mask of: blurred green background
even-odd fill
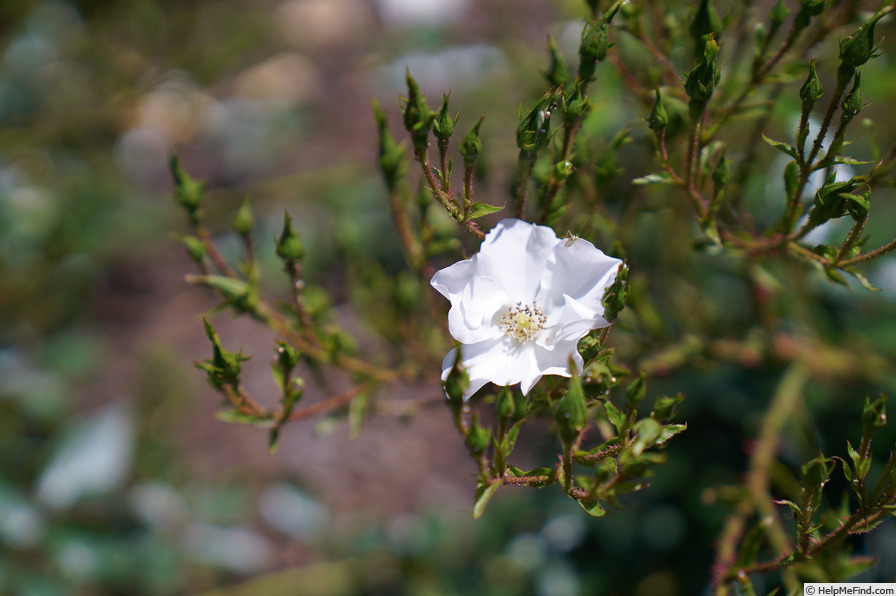
[[[284,207],[290,209],[309,249],[309,276],[332,292],[340,316],[356,325],[345,282],[347,259],[360,254],[394,272],[402,267],[378,173],[370,99],[377,96],[395,121],[406,65],[434,104],[449,89],[464,131],[485,113],[486,176],[478,200],[503,205],[515,153],[516,107],[544,89],[546,31],[572,59],[586,11],[580,2],[438,0],[3,1],[0,10],[0,595],[314,594],[651,595],[698,594],[705,589],[715,540],[730,501],[723,486],[738,483],[760,418],[790,353],[810,349],[816,364],[804,407],[787,428],[781,466],[794,469],[821,449],[844,456],[846,439],[856,440],[864,395],[894,388],[895,294],[833,288],[815,273],[772,264],[755,275],[768,280],[769,300],[760,304],[743,283],[741,264],[725,256],[692,254],[690,220],[649,193],[633,198],[627,181],[651,172],[652,144],[639,106],[624,99],[625,83],[603,64],[588,127],[595,155],[625,125],[636,139],[608,167],[621,173],[606,191],[612,213],[636,213],[622,233],[634,277],[633,318],[621,320],[618,341],[623,358],[654,366],[651,394],[684,392],[689,431],[676,440],[654,485],[603,520],[590,518],[559,493],[503,489],[478,523],[470,519],[475,469],[443,408],[426,408],[410,419],[386,416],[372,420],[353,442],[344,423],[328,419],[288,427],[277,455],[268,457],[264,432],[216,421],[216,399],[191,363],[208,355],[198,315],[213,305],[209,296],[182,281],[192,267],[170,231],[184,231],[182,215],[169,200],[168,157],[175,150],[192,174],[209,181],[208,214],[226,252],[239,250],[226,236],[231,212],[246,193],[252,196],[270,291],[280,291],[272,248]],[[894,138],[892,65],[885,56],[870,65],[866,94],[878,139]],[[264,358],[273,341],[248,321],[221,321],[224,341],[257,355],[248,384],[274,395]],[[896,528],[891,523],[851,546],[879,557],[868,581],[895,578]],[[799,110],[795,90],[775,114],[772,129],[785,138]],[[896,285],[896,264],[884,261],[871,270],[878,286]],[[756,178],[749,199],[760,207],[778,180]],[[618,50],[636,63],[639,51],[620,33]],[[669,6],[669,18],[687,19],[687,4]],[[762,154],[771,172],[783,170],[770,149]],[[873,231],[881,244],[893,230],[882,222]],[[896,432],[884,431],[877,445],[892,445]],[[892,196],[882,192],[881,207],[893,214]]]

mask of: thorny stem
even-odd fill
[[[451,188],[450,174],[448,170],[448,146],[449,140],[440,138],[437,143],[438,145],[440,161],[441,180],[443,191],[450,196]]]
[[[205,226],[200,223],[194,226],[195,232],[205,248],[208,255],[220,273],[228,277],[237,278],[239,277],[223,257],[218,250]]]
[[[464,219],[469,218],[472,207],[473,199],[473,182],[475,165],[471,164],[469,165],[465,164],[463,197],[464,201],[463,210],[463,215]]]
[[[737,550],[736,546],[747,517],[755,510],[761,518],[769,520],[765,527],[771,544],[779,552],[790,552],[792,548],[776,511],[770,490],[771,469],[775,461],[781,430],[800,401],[803,388],[810,375],[805,365],[797,361],[788,368],[773,398],[762,424],[758,440],[751,455],[745,484],[752,502],[744,501],[728,519],[717,549],[717,557],[714,567],[716,571],[714,580],[718,588],[720,582],[729,581]]]
[[[527,193],[529,180],[536,160],[536,156],[534,152],[521,149],[519,154],[517,176],[513,189],[513,194],[516,201],[516,217],[520,219],[525,219],[526,203]]]
[[[846,254],[856,243],[864,230],[868,220],[867,216],[857,221],[856,221],[832,263],[832,265],[838,265],[842,260]]]
[[[847,518],[837,529],[832,531],[814,543],[804,555],[794,551],[776,559],[751,565],[738,570],[737,573],[766,573],[785,568],[795,563],[810,559],[830,547],[837,544],[858,528],[864,525],[871,525],[890,515],[890,510],[877,510],[869,516],[866,511],[859,510]],[[731,581],[734,577],[734,572],[730,572],[722,581]]]
[[[574,454],[574,459],[579,462],[588,465],[592,465],[610,457],[620,452],[625,448],[622,444],[609,447],[596,453]]]
[[[575,136],[581,125],[581,117],[568,124],[564,124],[564,134],[563,145],[560,156],[559,161],[562,162],[568,161],[572,157]],[[539,219],[542,222],[546,220],[550,213],[551,206],[559,191],[564,184],[564,180],[559,180],[551,176],[548,188],[543,198]]]
[[[419,245],[414,238],[409,221],[402,202],[402,194],[398,188],[393,188],[391,195],[391,205],[393,220],[395,223],[399,238],[410,266],[419,276],[425,264],[425,261]]]
[[[462,212],[446,191],[440,185],[429,161],[428,153],[425,145],[415,144],[414,148],[416,157],[421,166],[426,181],[436,199],[448,212],[452,217],[468,231],[480,239],[484,239],[485,235],[476,223],[470,220],[465,220]]]
[[[292,286],[291,291],[292,307],[298,318],[299,322],[304,329],[311,329],[314,323],[304,306],[302,299],[304,284],[302,277],[302,269],[301,264],[291,261],[287,261],[285,268],[290,277]]]
[[[572,446],[571,442],[564,441],[563,446],[562,462],[564,490],[567,494],[571,493],[573,486],[573,467]]]
[[[371,383],[362,383],[340,394],[325,399],[300,410],[292,412],[287,420],[291,422],[311,417],[320,413],[333,410],[348,404],[353,398],[367,390],[371,387]]]
[[[271,414],[250,398],[240,386],[224,385],[223,388],[224,393],[228,400],[238,411],[255,416],[265,418],[270,417]]]
[[[802,188],[806,183],[809,174],[812,170],[809,168],[820,150],[822,146],[833,116],[836,111],[842,96],[851,77],[844,81],[839,76],[835,90],[825,114],[821,126],[813,144],[812,150],[807,160],[803,165],[804,175],[800,177],[802,184],[799,185],[797,196],[801,196]]]
[[[340,353],[333,354],[322,347],[316,338],[311,339],[291,326],[282,314],[273,309],[264,302],[260,302],[253,314],[268,325],[275,333],[288,339],[290,343],[313,359],[321,362],[333,364],[348,371],[364,375],[380,382],[388,383],[400,380],[401,374],[397,371],[380,367],[363,360]]]
[[[845,267],[872,260],[884,255],[896,249],[896,239],[894,239],[887,244],[877,249],[840,262],[840,267]]]
[[[685,172],[684,185],[688,195],[692,200],[697,215],[701,218],[705,216],[703,203],[698,194],[695,185],[696,171],[698,163],[700,127],[700,123],[705,113],[705,110],[699,114],[691,117],[687,152],[684,166]]]

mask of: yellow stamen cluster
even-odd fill
[[[534,303],[530,306],[519,302],[515,305],[510,306],[502,316],[500,321],[500,325],[508,336],[522,344],[533,340],[544,327],[547,320],[542,310]]]

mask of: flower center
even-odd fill
[[[500,325],[504,330],[506,335],[521,343],[532,341],[543,328],[547,320],[543,312],[534,301],[531,305],[524,305],[520,302],[507,308],[500,321]]]

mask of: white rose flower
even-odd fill
[[[552,229],[516,219],[504,219],[487,234],[478,254],[439,271],[432,278],[431,285],[450,301],[449,332],[461,345],[462,362],[471,381],[464,398],[468,398],[488,382],[503,386],[520,383],[524,395],[545,375],[571,376],[570,358],[581,371],[583,360],[577,349],[577,342],[592,329],[607,327],[602,300],[605,289],[614,282],[621,260],[609,257],[585,239],[566,240],[558,238]],[[444,358],[442,380],[446,379],[455,360],[457,347]]]

